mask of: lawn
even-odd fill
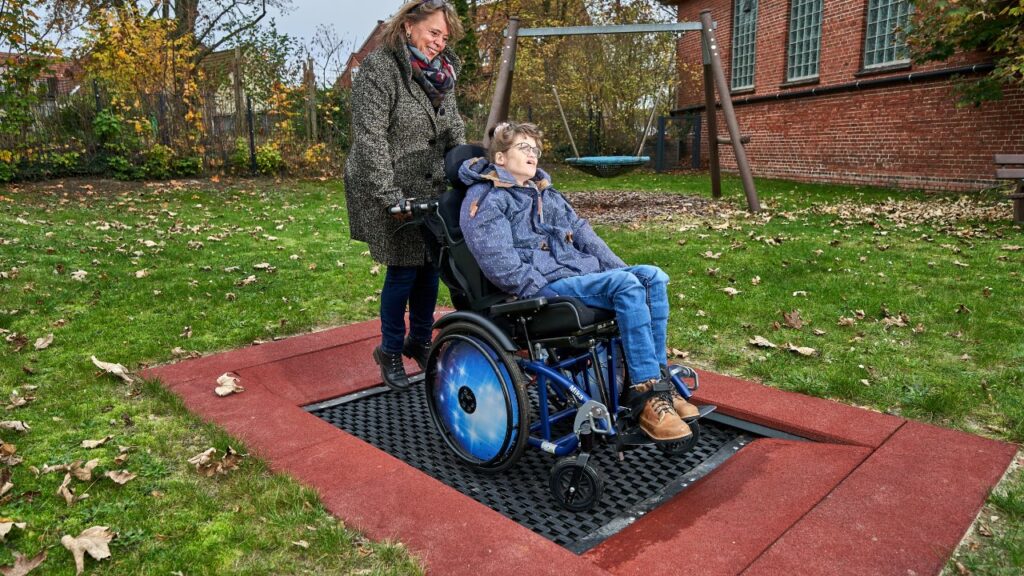
[[[26,524],[7,533],[0,566],[13,564],[15,550],[31,558],[45,551],[48,558],[31,574],[73,574],[75,562],[59,541],[98,524],[117,533],[106,561],[85,560],[95,573],[408,574],[422,570],[399,543],[370,543],[327,513],[313,492],[271,472],[255,457],[224,473],[206,478],[188,460],[207,449],[246,448],[190,415],[155,382],[126,383],[95,368],[89,357],[137,368],[376,317],[382,275],[362,244],[349,241],[341,183],[255,181],[124,184],[96,181],[67,181],[0,188],[0,350],[0,392],[7,407],[2,419],[28,423],[29,431],[0,430],[4,459],[0,517]],[[622,209],[593,216],[603,236],[626,261],[659,264],[672,276],[670,346],[687,363],[792,390],[1017,443],[1024,437],[1024,231],[1009,224],[1010,207],[989,194],[969,198],[771,181],[758,182],[765,213],[756,217],[744,214],[738,180],[725,179],[725,200],[694,211]],[[953,572],[1016,575],[1024,565],[1024,480],[1016,472],[992,498]],[[558,187],[582,202],[592,190],[635,190],[660,200],[708,194],[707,176],[637,173],[604,181],[557,171]],[[99,459],[88,481],[70,476],[70,501],[58,494],[66,473],[48,468]],[[121,486],[104,475],[119,469],[137,475]],[[764,348],[749,344],[757,335],[778,347]],[[111,438],[97,448],[82,448],[82,441]]]

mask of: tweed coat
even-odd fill
[[[367,242],[373,260],[391,266],[419,266],[426,262],[425,248],[418,226],[405,226],[386,212],[404,197],[422,199],[436,196],[445,191],[444,156],[447,149],[465,143],[465,126],[457,110],[454,89],[445,96],[439,109],[435,111],[422,87],[413,79],[409,51],[403,46],[400,52],[382,44],[364,59],[353,82],[352,97],[352,143],[346,163],[344,179],[351,239]],[[455,54],[446,48],[444,54],[452,61],[456,74],[462,67]]]

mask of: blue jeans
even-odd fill
[[[614,310],[623,344],[631,382],[638,383],[661,377],[660,366],[667,364],[666,346],[669,309],[667,290],[668,277],[659,267],[648,265],[640,265],[561,279],[546,285],[537,296],[568,296],[576,298],[591,307]]]
[[[433,316],[437,299],[439,280],[438,272],[430,263],[422,266],[388,266],[381,295],[380,313],[381,317],[382,348],[385,352],[393,354],[401,352],[406,334],[405,314],[408,306],[410,324],[409,335],[413,341],[428,342],[432,335]]]

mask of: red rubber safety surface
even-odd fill
[[[700,481],[579,557],[382,451],[302,410],[301,406],[380,385],[380,374],[370,355],[379,340],[379,322],[370,321],[147,369],[142,376],[159,379],[197,415],[224,428],[275,469],[317,490],[329,511],[372,538],[401,540],[434,575],[633,574],[772,575],[808,574],[921,575],[938,574],[1016,454],[1017,446],[780,390],[731,377],[702,372],[697,402],[717,405],[722,413],[818,441],[813,443],[771,439],[754,441]],[[246,391],[222,399],[214,394],[216,378],[225,372],[237,372]]]

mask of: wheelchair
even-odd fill
[[[499,473],[514,465],[527,448],[537,449],[557,457],[549,478],[549,491],[558,505],[572,512],[588,511],[600,502],[604,481],[590,455],[601,446],[610,446],[622,459],[626,450],[653,444],[669,458],[694,448],[700,436],[699,420],[714,410],[715,406],[699,406],[699,417],[687,420],[693,435],[677,441],[656,442],[643,433],[634,421],[642,405],[629,399],[629,385],[622,345],[612,311],[589,307],[571,297],[545,297],[517,300],[499,290],[484,277],[463,239],[459,223],[460,208],[467,189],[458,179],[458,168],[467,159],[486,155],[480,146],[465,145],[452,149],[446,156],[445,169],[451,188],[435,201],[419,204],[404,202],[391,211],[412,214],[411,224],[420,226],[430,257],[450,291],[455,310],[437,320],[425,371],[424,390],[431,417],[441,438],[457,459],[480,472]],[[698,374],[687,366],[669,365],[668,378],[655,391],[667,392],[668,381],[686,399],[699,387]]]

